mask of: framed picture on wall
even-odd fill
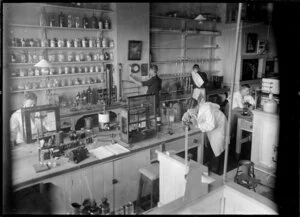
[[[255,33],[248,33],[247,37],[246,52],[247,53],[255,53],[257,49],[258,35]]]
[[[131,40],[129,41],[128,54],[128,60],[141,60],[142,48],[142,41],[137,41]]]

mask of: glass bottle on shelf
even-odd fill
[[[68,15],[67,23],[68,25],[67,24],[68,28],[72,28],[73,26],[73,18],[71,14]]]
[[[168,132],[171,136],[174,132],[173,131],[173,127],[175,116],[174,111],[172,105],[172,104],[171,102],[168,108],[168,116],[167,114],[168,120]]]
[[[99,17],[98,23],[98,27],[99,29],[103,29],[103,23],[101,17]]]
[[[64,27],[65,23],[65,15],[61,12],[60,11],[59,18],[59,27]]]
[[[76,28],[80,28],[80,18],[78,15],[75,19],[75,26]]]
[[[106,19],[104,25],[105,29],[110,29],[110,23],[108,19]]]
[[[83,28],[86,28],[84,29],[88,28],[88,17],[87,19],[86,15],[84,15],[83,20],[82,24],[83,22]]]
[[[55,25],[55,18],[56,17],[52,16],[50,18],[50,27],[56,26]]]
[[[100,51],[99,58],[100,61],[103,61],[104,59],[104,55],[103,51]]]
[[[44,7],[41,9],[39,22],[40,26],[47,26],[46,15],[45,8]]]
[[[102,47],[105,48],[107,47],[107,40],[104,36],[102,39]]]
[[[97,27],[98,22],[96,17],[93,12],[93,16],[91,18],[91,27],[94,29],[98,28]]]
[[[97,38],[97,40],[96,44],[97,48],[100,48],[101,47],[101,43],[100,38]]]

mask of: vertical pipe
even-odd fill
[[[228,116],[227,127],[226,126],[225,149],[224,167],[223,174],[223,183],[225,184],[226,181],[228,157],[228,148],[230,141],[230,132],[231,118],[232,112],[233,94],[236,76],[237,63],[238,53],[239,38],[240,36],[239,32],[240,30],[241,12],[242,8],[242,3],[239,3],[238,12],[237,24],[236,31],[235,50],[234,72],[233,79],[231,86],[230,93],[230,99]]]
[[[188,128],[186,125],[185,130],[185,165],[187,169],[188,166]]]

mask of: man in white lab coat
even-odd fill
[[[232,109],[234,109],[238,108],[243,109],[245,105],[245,103],[249,103],[252,107],[253,106],[255,105],[255,101],[253,97],[250,94],[250,86],[247,84],[243,84],[245,85],[241,85],[240,90],[234,93],[233,98],[233,102]]]
[[[202,98],[199,104],[197,100],[191,97],[188,101],[188,111],[183,115],[182,119],[183,123],[191,122],[194,127],[199,128],[201,132],[206,132],[212,149],[214,154],[216,163],[216,167],[211,170],[218,170],[220,166],[220,157],[225,149],[225,145],[226,125],[227,121],[225,116],[220,110],[220,106],[217,104],[209,102],[205,102]]]
[[[14,145],[24,143],[23,133],[23,129],[22,118],[21,109],[19,109],[13,113],[10,119],[10,131],[11,143]],[[35,93],[30,92],[26,92],[24,96],[23,105],[24,109],[26,107],[32,107],[36,105],[37,101],[37,97]],[[31,122],[31,126],[34,127],[32,130],[36,130],[34,122]]]

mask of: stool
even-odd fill
[[[137,199],[136,204],[137,209],[142,209],[141,204],[141,199],[143,195],[143,189],[145,185],[145,184],[149,183],[150,185],[150,209],[153,208],[154,204],[154,195],[158,195],[159,193],[159,181],[158,183],[159,177],[159,163],[154,163],[149,166],[139,169],[140,175],[139,186]],[[157,183],[157,187],[153,184]],[[156,198],[156,203],[158,200],[158,198]]]
[[[253,189],[255,192],[255,189],[260,181],[257,179],[255,179],[254,168],[254,163],[248,160],[240,160],[238,163],[237,171],[235,176],[234,179],[235,182],[249,189]]]

